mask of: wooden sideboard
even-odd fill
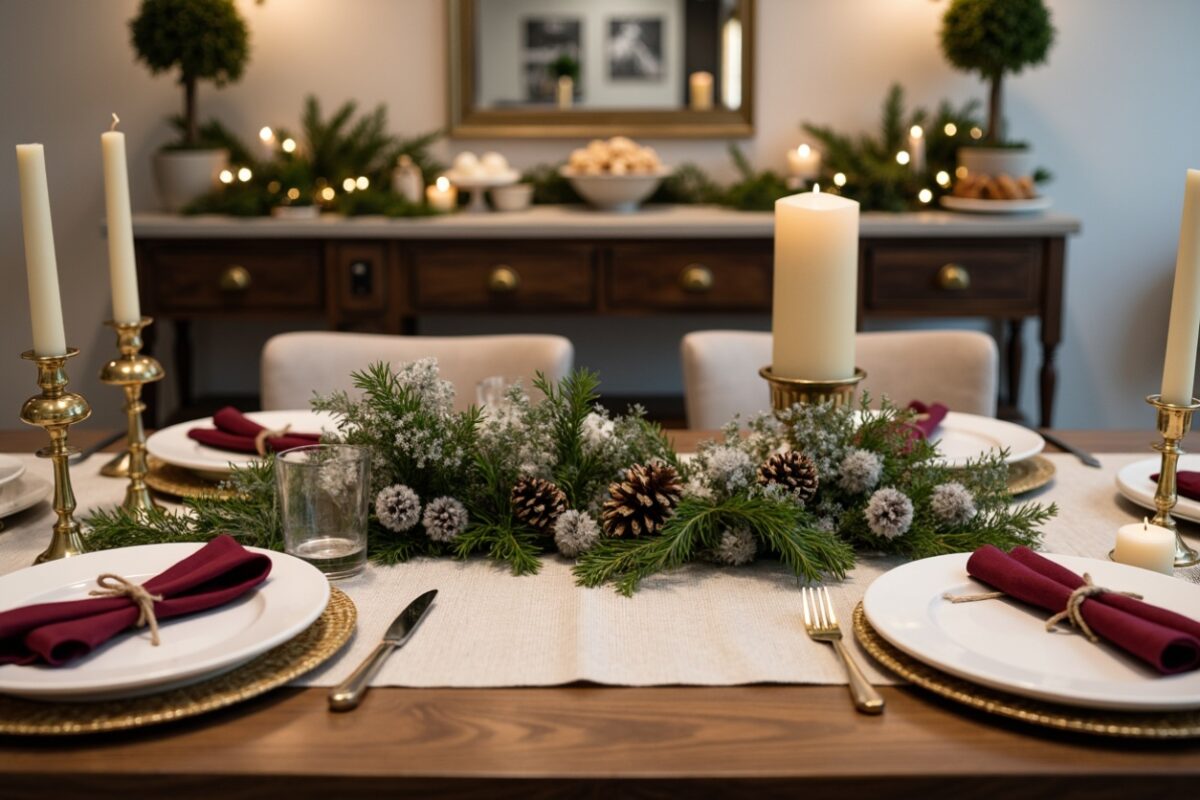
[[[465,214],[418,220],[324,218],[306,221],[136,214],[134,223],[143,303],[146,312],[175,326],[174,373],[182,406],[194,401],[190,328],[193,320],[319,319],[328,329],[415,334],[421,317],[441,314],[506,313],[533,315],[544,313],[612,316],[730,312],[771,313],[773,215],[706,207],[652,207],[633,215],[602,213],[572,206],[549,206],[512,214]],[[1016,418],[1023,358],[1022,329],[1027,319],[1040,320],[1040,425],[1051,425],[1056,378],[1055,353],[1061,337],[1066,237],[1081,230],[1079,220],[1064,216],[980,217],[930,211],[912,214],[863,214],[861,223],[859,325],[870,319],[986,318],[1000,323],[1008,377],[999,396],[1002,415]]]

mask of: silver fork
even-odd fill
[[[848,675],[848,686],[857,711],[868,714],[881,714],[884,708],[884,700],[868,681],[842,641],[842,636],[827,589],[821,587],[816,589],[803,588],[802,593],[804,624],[808,635],[815,641],[831,643],[843,661]]]

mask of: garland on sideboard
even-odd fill
[[[779,559],[801,579],[841,578],[854,566],[857,551],[884,552],[915,558],[972,550],[986,543],[1004,548],[1039,543],[1038,527],[1056,513],[1054,505],[1010,504],[1003,455],[993,453],[958,470],[943,465],[933,444],[912,435],[911,414],[884,401],[881,409],[822,406],[797,406],[780,416],[758,415],[741,431],[735,418],[718,441],[705,443],[692,458],[680,458],[659,427],[647,421],[639,408],[615,417],[597,404],[597,376],[579,370],[555,384],[539,376],[533,387],[544,397],[537,403],[517,384],[497,408],[455,411],[453,387],[440,377],[435,360],[426,359],[395,369],[381,362],[353,375],[358,398],[341,393],[315,400],[314,408],[338,414],[337,430],[326,432],[326,440],[371,448],[373,507],[369,520],[369,555],[378,564],[394,564],[419,555],[463,558],[483,554],[519,575],[538,572],[541,557],[556,552],[572,560],[579,585],[610,585],[629,596],[645,578],[699,560],[736,567],[762,557]],[[227,532],[249,545],[281,550],[282,532],[276,505],[273,460],[268,459],[233,472],[228,482],[233,499],[190,498],[181,512],[157,510],[141,515],[119,509],[94,511],[87,521],[91,549],[170,541],[199,541]]]

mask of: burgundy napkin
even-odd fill
[[[917,419],[907,424],[915,438],[928,439],[941,424],[948,413],[948,408],[944,404],[938,403],[926,404],[920,401],[914,400],[906,407],[917,414]]]
[[[1152,605],[1141,600],[1117,593],[1105,593],[1092,597],[1096,600],[1141,618],[1185,633],[1200,641],[1200,622],[1175,612]],[[1064,585],[1073,590],[1085,584],[1083,579],[1072,571],[1022,546],[1013,549],[1008,555],[1031,569]],[[1118,589],[1122,587],[1108,587]]]
[[[1177,471],[1176,475],[1177,487],[1177,493],[1183,497],[1194,500],[1200,500],[1200,472],[1194,471]],[[1150,480],[1157,483],[1160,474],[1156,473],[1150,476]]]
[[[1138,613],[1131,613],[1130,608],[1114,605],[1119,595],[1105,594],[1084,601],[1080,609],[1084,619],[1095,634],[1117,647],[1146,662],[1163,674],[1173,674],[1196,669],[1200,664],[1200,639],[1190,632],[1193,628],[1174,625],[1179,615],[1157,608],[1152,616],[1143,610],[1149,604],[1139,603]],[[1081,578],[1060,567],[1050,571],[1042,562],[1047,561],[1029,552],[1008,554],[991,545],[986,545],[973,552],[968,561],[967,570],[970,575],[1016,599],[1054,613],[1064,610],[1074,588],[1083,583]],[[1074,586],[1064,583],[1068,575],[1075,580]],[[1032,568],[1031,563],[1038,563],[1038,569]]]
[[[84,655],[135,624],[140,613],[137,605],[126,597],[108,597],[32,605],[0,612],[0,664],[28,664],[41,663],[56,666]],[[249,552],[229,535],[220,535],[189,556],[142,584],[147,591],[165,598],[154,603],[155,618],[162,620],[206,610],[231,602],[263,582],[271,571],[271,559],[263,554]]]
[[[258,452],[256,438],[265,428],[251,420],[230,405],[213,414],[214,428],[195,428],[188,431],[188,437],[205,445],[220,449],[253,454]],[[277,452],[298,447],[313,445],[320,442],[320,434],[289,432],[284,435],[269,437],[265,440],[268,449]]]

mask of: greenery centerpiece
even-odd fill
[[[803,580],[845,576],[860,550],[918,558],[970,550],[987,543],[1005,548],[1038,543],[1038,526],[1056,512],[1053,506],[1010,504],[1003,455],[992,453],[960,470],[945,466],[933,444],[913,434],[912,415],[885,402],[881,409],[822,406],[797,406],[778,416],[756,416],[743,430],[733,420],[720,441],[706,443],[690,458],[674,452],[662,431],[635,408],[617,417],[597,405],[597,376],[582,370],[555,384],[540,377],[534,383],[538,401],[517,384],[496,407],[455,411],[453,389],[430,358],[395,369],[381,362],[353,375],[358,396],[339,393],[316,400],[313,407],[336,414],[337,426],[325,438],[371,449],[374,504],[369,523],[369,554],[376,563],[391,564],[419,555],[464,558],[480,553],[519,574],[538,572],[542,558],[555,553],[574,560],[577,579],[582,586],[610,585],[628,595],[650,576],[697,561],[736,567],[760,558],[776,558]],[[163,541],[202,540],[226,532],[251,545],[279,548],[282,540],[273,479],[272,459],[233,472],[234,499],[192,499],[183,512],[98,511],[88,518],[92,549]]]
[[[1032,169],[1026,143],[1008,140],[1003,107],[1003,82],[1007,75],[1020,73],[1024,68],[1045,62],[1055,34],[1049,11],[1042,0],[952,0],[943,17],[940,39],[944,55],[953,66],[961,70],[978,73],[989,84],[987,124],[980,147],[962,148],[959,162],[971,173],[993,177],[1004,175],[1017,179],[1031,175]]]
[[[245,23],[232,0],[142,0],[138,13],[130,23],[131,40],[138,60],[144,63],[153,75],[177,69],[184,94],[183,112],[175,124],[182,134],[178,140],[166,146],[155,160],[156,176],[162,200],[169,210],[176,211],[214,185],[229,156],[220,142],[206,138],[199,122],[197,95],[199,81],[208,80],[218,86],[237,81],[242,75],[249,56],[249,34]]]

